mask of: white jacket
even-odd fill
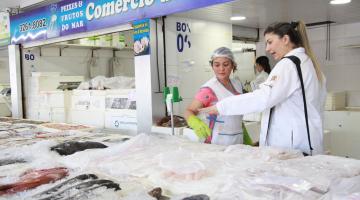
[[[227,98],[216,104],[219,113],[223,115],[236,115],[264,111],[262,117],[260,139],[260,145],[265,145],[297,149],[309,154],[310,152],[307,135],[304,113],[301,87],[295,64],[290,59],[284,58],[278,62],[265,82],[260,85],[260,89],[254,91],[254,92]],[[319,83],[312,61],[305,53],[304,48],[296,48],[289,52],[286,56],[295,55],[301,60],[301,66],[303,77],[306,96],[311,143],[314,150],[312,154],[321,154],[323,151],[323,110],[326,96],[325,77],[323,83]],[[270,110],[274,105],[275,107],[272,116],[270,130],[266,137]]]
[[[268,73],[263,70],[264,71],[262,71],[258,74],[257,75],[255,79],[250,82],[250,83],[252,90],[253,91],[257,89],[259,89],[259,85],[267,80],[267,79],[269,75]]]

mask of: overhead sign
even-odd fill
[[[5,46],[10,44],[10,23],[9,14],[5,12],[0,12],[0,46]]]
[[[67,35],[106,28],[146,18],[152,18],[190,10],[216,4],[229,2],[234,0],[65,0],[58,3],[36,9],[32,11],[10,17],[11,25],[11,43],[15,44],[58,37]]]

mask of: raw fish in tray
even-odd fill
[[[84,174],[77,176],[55,186],[54,187],[33,196],[34,198],[42,200],[60,200],[79,199],[84,198],[88,199],[92,195],[91,192],[99,188],[104,187],[108,189],[113,189],[114,191],[121,190],[119,184],[112,182],[114,181],[103,179],[98,179],[97,175],[91,174]]]
[[[53,182],[62,178],[68,175],[68,171],[67,168],[59,167],[58,168],[54,168],[38,170],[29,171],[24,173],[17,182],[9,184],[0,185],[0,195],[11,194],[23,191],[30,189],[35,188],[41,185]]]
[[[103,148],[107,148],[107,146],[101,143],[97,142],[89,142],[91,141],[82,142],[70,141],[51,147],[51,148],[52,151],[56,151],[57,152],[61,155],[70,155],[74,153],[79,151],[83,151],[87,149]]]

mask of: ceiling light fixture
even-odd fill
[[[331,4],[335,5],[342,4],[346,4],[351,2],[351,0],[331,0],[330,3]]]
[[[229,19],[233,21],[245,20],[247,18],[243,16],[234,16]]]

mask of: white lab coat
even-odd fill
[[[262,71],[258,74],[257,74],[255,79],[250,82],[250,87],[251,85],[252,91],[253,91],[257,89],[259,89],[259,85],[267,80],[267,79],[269,75],[268,73],[263,70],[264,71]]]
[[[290,59],[284,58],[278,62],[265,82],[261,84],[259,89],[254,92],[227,98],[216,104],[219,114],[226,115],[238,115],[255,112],[263,112],[261,124],[260,143],[261,146],[265,145],[288,148],[297,149],[309,154],[310,152],[307,135],[304,113],[301,87],[295,64]],[[318,81],[316,73],[311,60],[305,53],[304,48],[300,47],[290,51],[286,56],[295,55],[301,60],[301,66],[303,77],[306,96],[311,143],[314,150],[312,154],[321,154],[323,151],[323,110],[326,96],[325,77],[322,84]],[[275,107],[272,116],[270,130],[266,137],[270,110],[274,105]]]

